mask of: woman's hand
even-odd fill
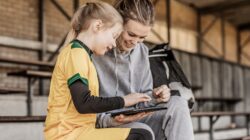
[[[132,122],[137,121],[149,115],[153,114],[153,112],[141,112],[143,113],[139,113],[134,115],[125,115],[121,114],[115,117],[114,119],[116,122],[124,124]]]
[[[140,102],[146,102],[151,100],[151,97],[145,94],[137,93],[132,93],[130,94],[129,94],[123,97],[125,103],[125,107],[128,107],[136,104]]]
[[[156,99],[158,104],[159,103],[166,102],[170,99],[171,94],[170,93],[170,89],[165,85],[163,85],[157,88],[153,89],[153,95]]]

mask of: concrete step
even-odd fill
[[[13,123],[7,122],[9,123],[0,123],[0,139],[3,140],[43,140],[44,138],[43,134],[44,124],[43,122],[19,122]],[[230,139],[234,139],[236,140],[236,138],[243,137],[247,135],[246,129],[244,128],[240,128],[242,129],[237,129],[220,131],[216,131],[214,136],[215,140]],[[195,140],[209,140],[209,134],[207,133],[196,133],[195,136]]]
[[[14,123],[0,123],[0,140],[44,140],[43,131],[44,127],[44,123],[42,122],[18,122]]]
[[[26,95],[14,94],[12,95],[0,95],[0,116],[24,116],[27,114],[26,99]],[[32,110],[33,114],[31,115],[46,115],[47,102],[48,98],[47,96],[34,96],[32,100]]]
[[[30,139],[34,140],[38,140],[43,139],[43,127],[44,123],[42,122],[20,122],[16,123],[1,123],[0,126],[0,140],[11,140],[15,139],[26,140]],[[27,112],[26,103],[26,96],[24,95],[17,94],[15,95],[0,95],[0,116],[25,116]],[[48,96],[35,96],[34,95],[32,104],[33,106],[33,115],[46,115],[47,101]],[[220,131],[216,131],[214,137],[215,135],[215,139],[220,139],[235,138],[243,136],[246,136],[246,129],[236,129],[234,130]],[[230,125],[230,117],[221,117],[215,125],[215,129],[221,128],[225,128]],[[209,135],[206,131],[206,133],[196,133],[195,136],[196,140],[209,140]],[[202,118],[201,123],[202,121],[202,129],[204,130],[208,130],[208,118]],[[195,131],[198,127],[197,122],[197,118],[192,118]]]
[[[244,137],[247,136],[247,129],[245,128],[239,128],[237,129],[226,130],[216,131],[214,133],[214,139],[217,140],[224,140],[229,139],[227,140],[231,139],[232,140],[232,139],[236,140],[240,138],[240,137]],[[205,132],[203,133],[196,133],[195,136],[195,140],[209,140],[209,133]]]

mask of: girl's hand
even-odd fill
[[[125,103],[125,107],[128,107],[136,104],[140,102],[146,102],[151,100],[151,97],[145,94],[137,93],[132,93],[123,97]]]

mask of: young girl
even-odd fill
[[[132,94],[122,97],[113,97],[107,98],[97,97],[99,94],[99,85],[96,70],[91,59],[91,54],[103,55],[108,50],[116,46],[115,42],[122,30],[123,20],[116,10],[108,4],[103,2],[92,2],[84,5],[76,12],[72,20],[72,28],[66,40],[66,45],[60,53],[57,60],[53,73],[51,81],[50,92],[48,102],[48,112],[45,124],[45,138],[48,140],[62,139],[73,140],[125,140],[140,139],[149,140],[153,139],[149,131],[141,129],[119,128],[95,129],[96,113],[98,113],[130,106],[140,102],[149,101],[150,97],[146,95],[137,93]]]

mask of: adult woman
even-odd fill
[[[87,140],[91,139],[96,140],[102,139],[103,140],[107,139],[112,140],[143,138],[140,134],[150,138],[150,133],[145,130],[132,130],[128,128],[95,129],[96,113],[103,112],[124,107],[133,105],[137,103],[150,100],[149,96],[137,93],[122,97],[115,97],[107,98],[97,97],[99,94],[99,85],[96,71],[91,59],[91,54],[103,55],[108,50],[115,46],[115,41],[122,30],[122,19],[116,10],[111,6],[103,2],[92,2],[84,5],[76,12],[71,22],[72,28],[66,40],[65,46],[59,55],[54,69],[51,81],[50,92],[48,103],[48,112],[45,125],[45,138],[50,140],[53,139],[76,139]]]

